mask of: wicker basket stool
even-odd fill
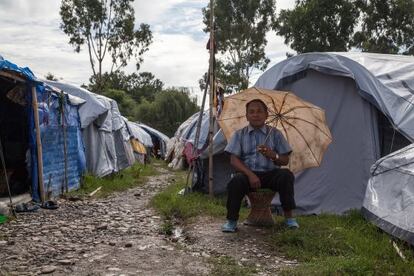
[[[258,189],[257,191],[251,192],[247,195],[250,201],[251,209],[250,213],[244,224],[248,225],[259,226],[273,226],[275,223],[273,219],[270,207],[272,200],[276,193],[269,189]]]

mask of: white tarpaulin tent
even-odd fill
[[[326,112],[327,121],[333,136],[333,142],[328,148],[320,167],[307,170],[296,176],[295,195],[299,213],[340,213],[353,208],[361,208],[369,175],[369,169],[379,158],[407,145],[409,141],[414,141],[414,96],[412,92],[414,88],[414,58],[389,55],[374,55],[363,53],[357,53],[350,55],[356,60],[364,60],[364,65],[346,57],[350,53],[307,53],[284,60],[267,70],[254,85],[260,88],[291,91],[305,100],[323,108]],[[220,169],[214,170],[214,191],[224,192],[232,170],[226,155],[221,153],[226,145],[219,131],[214,141],[215,163]],[[204,190],[207,186],[208,161],[203,153],[195,177],[195,187]],[[391,124],[395,126],[396,131],[392,128]]]
[[[380,159],[371,167],[371,178],[369,179],[363,204],[362,212],[367,219],[386,232],[392,235],[408,242],[414,245],[414,145],[412,144],[404,148]]]

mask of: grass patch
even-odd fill
[[[353,211],[344,216],[326,215],[299,217],[301,228],[293,231],[282,228],[274,228],[270,240],[274,248],[289,258],[297,259],[301,265],[282,272],[287,275],[327,275],[414,275],[414,258],[413,251],[401,242],[397,243],[407,258],[406,263],[398,256],[390,241],[390,236],[384,233],[364,219],[359,211]]]
[[[213,268],[211,272],[211,275],[220,276],[245,276],[254,275],[257,271],[255,267],[247,266],[249,267],[238,265],[234,259],[230,257],[226,256],[227,257],[212,258],[209,262],[213,264]]]
[[[158,210],[166,219],[175,219],[186,220],[193,217],[204,215],[223,218],[224,221],[226,214],[226,209],[225,205],[226,201],[225,197],[217,197],[211,198],[205,194],[195,192],[183,195],[178,194],[185,186],[185,180],[186,172],[176,172],[176,182],[154,197],[151,202],[152,206]],[[246,209],[242,208],[240,215],[242,219],[247,216]]]
[[[138,186],[143,184],[148,176],[154,175],[158,174],[153,164],[157,164],[161,162],[156,160],[149,165],[145,165],[137,163],[132,166],[117,173],[101,178],[96,177],[91,175],[85,175],[82,179],[81,184],[81,188],[75,191],[70,192],[69,195],[85,196],[97,189],[97,188],[102,187],[101,190],[94,196],[101,197],[105,197],[115,192],[125,191],[130,188]]]

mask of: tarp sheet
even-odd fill
[[[414,146],[413,144],[378,160],[371,168],[371,177],[368,182],[362,209],[364,216],[370,221],[386,232],[392,235],[408,242],[414,245]]]

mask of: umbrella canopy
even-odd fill
[[[330,131],[326,123],[324,110],[312,104],[301,99],[292,93],[284,91],[280,91],[261,89],[253,87],[225,98],[223,110],[218,120],[219,125],[222,129],[227,140],[229,140],[233,133],[240,128],[247,126],[246,111],[246,103],[254,99],[260,99],[267,105],[269,116],[266,122],[267,125],[277,128],[284,136],[293,150],[288,167],[292,172],[297,173],[307,168],[320,166],[324,153],[331,142],[332,138]]]

